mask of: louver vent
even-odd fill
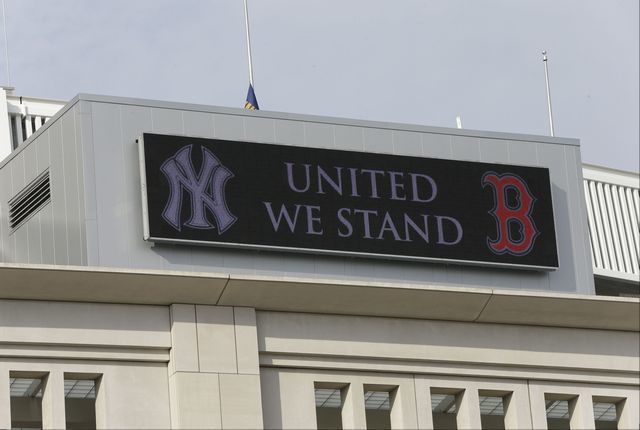
[[[16,230],[18,228],[43,207],[51,201],[49,171],[47,170],[40,175],[9,201],[9,225],[12,230]]]

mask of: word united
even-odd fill
[[[331,216],[335,217],[338,227],[334,233],[341,238],[350,238],[354,236],[367,240],[420,241],[427,243],[433,242],[442,245],[455,245],[463,239],[463,228],[460,222],[452,216],[423,213],[415,215],[404,212],[369,209],[372,205],[370,200],[374,200],[373,204],[378,205],[385,200],[410,202],[424,208],[438,197],[438,186],[432,177],[423,173],[391,171],[346,167],[334,167],[328,170],[317,164],[297,164],[285,161],[283,168],[286,173],[288,190],[312,200],[314,195],[331,195],[337,198],[345,196],[362,200],[363,205],[359,207],[340,207]],[[322,206],[315,204],[291,204],[262,201],[275,232],[286,228],[292,233],[300,229],[307,235],[323,235],[327,233],[323,225]],[[449,234],[445,234],[445,226],[453,227],[453,232],[448,228]]]

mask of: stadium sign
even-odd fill
[[[139,140],[144,218],[144,238],[151,241],[281,250],[288,251],[488,265],[517,266],[538,269],[555,269],[558,263],[549,173],[543,168],[413,157],[153,134],[145,134]]]

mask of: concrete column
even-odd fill
[[[170,358],[169,369],[170,375],[180,371],[195,372],[199,371],[198,364],[198,354],[196,324],[195,305],[174,304],[170,306],[171,324],[171,337],[172,347],[170,353]]]
[[[431,395],[430,388],[428,385],[421,383],[423,381],[414,379],[415,389],[415,395],[417,407],[417,429],[433,429],[433,414],[431,408]]]
[[[638,397],[636,394],[635,396],[621,401],[616,404],[616,411],[618,422],[618,429],[636,429],[640,428],[640,412],[638,406]]]
[[[250,308],[234,307],[234,317],[238,372],[240,374],[244,374],[259,375],[258,341],[257,336],[257,327],[255,309]]]
[[[227,429],[257,429],[263,427],[261,392],[260,379],[260,375],[220,374],[220,405],[222,420],[222,428]]]
[[[528,395],[526,388],[516,393],[512,393],[503,397],[503,407],[505,414],[504,418],[505,428],[517,429],[532,428],[531,415],[529,409],[529,402]]]
[[[0,429],[11,429],[10,403],[9,375],[9,370],[0,366]]]
[[[177,372],[169,377],[172,427],[176,429],[222,429],[220,407],[220,397],[219,374],[191,372]]]
[[[171,306],[171,334],[172,344],[169,367],[169,381],[172,428],[259,428],[263,427],[256,319],[254,309],[199,305],[175,304]]]
[[[104,375],[97,380],[96,381],[96,396],[95,403],[96,425],[96,429],[106,429],[110,428],[108,421],[108,415],[106,398],[107,386],[107,379],[106,375]]]
[[[391,410],[390,411],[390,422],[392,428],[417,428],[418,426],[416,411],[417,407],[414,392],[412,380],[410,384],[401,384],[395,389],[389,393]]]
[[[532,428],[544,430],[548,429],[546,414],[546,403],[543,389],[537,385],[529,384],[529,405],[532,423]]]
[[[342,423],[344,429],[366,429],[366,418],[363,383],[352,383],[341,393],[344,398],[342,413]]]
[[[457,425],[459,429],[481,429],[481,422],[478,393],[476,389],[467,389],[456,396],[457,413],[456,415]]]
[[[578,396],[568,401],[570,416],[570,429],[595,429],[595,423],[593,411],[593,405],[592,396],[583,393]]]
[[[47,376],[42,399],[42,421],[43,429],[62,429],[66,428],[65,406],[64,387],[64,373],[60,370],[54,370]]]

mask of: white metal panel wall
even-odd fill
[[[639,237],[640,221],[640,201],[638,181],[637,176],[605,169],[586,166],[584,170],[584,190],[587,207],[592,256],[595,273],[621,279],[638,281],[640,274],[640,241]]]
[[[32,140],[21,146],[8,157],[5,163],[0,162],[0,262],[11,262],[37,264],[87,265],[86,252],[84,202],[83,147],[80,137],[79,104],[74,104],[56,119],[47,122]],[[35,178],[49,168],[51,183],[51,201],[13,232],[9,227],[8,220],[8,200],[17,194]]]
[[[579,147],[576,140],[559,139],[355,121],[220,108],[97,96],[81,96],[79,103],[90,121],[82,121],[82,137],[85,154],[85,175],[88,264],[102,266],[309,277],[328,279],[355,279],[387,281],[401,284],[420,283],[593,293],[594,289],[581,180]],[[559,253],[560,268],[555,271],[543,272],[395,261],[276,252],[263,252],[207,247],[156,245],[142,240],[142,216],[138,157],[135,139],[144,132],[183,135],[337,149],[548,167],[550,171]]]

